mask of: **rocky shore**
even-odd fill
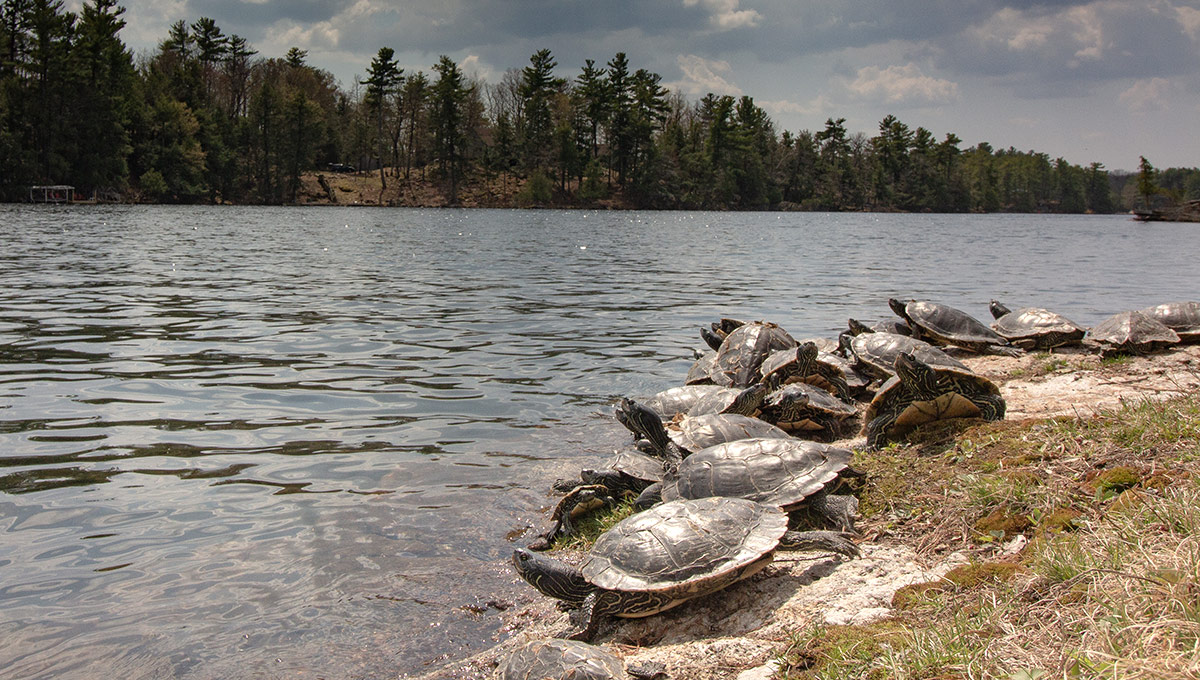
[[[866,511],[860,522],[862,557],[850,561],[824,554],[780,553],[773,564],[748,581],[656,616],[623,620],[602,629],[596,641],[630,662],[652,661],[665,664],[670,677],[697,680],[764,680],[773,676],[794,634],[818,626],[868,624],[893,615],[893,596],[904,586],[935,581],[962,564],[1014,556],[1024,549],[1026,538],[1020,534],[991,542],[974,541],[967,530],[916,534],[891,530],[896,520],[885,513]],[[1007,423],[1061,417],[1085,419],[1148,399],[1163,399],[1200,392],[1200,346],[1191,345],[1148,356],[1103,361],[1096,355],[1078,349],[1018,357],[978,356],[961,359],[973,369],[997,382],[1008,405]],[[497,661],[515,646],[531,639],[553,636],[567,627],[567,615],[530,587],[526,596],[499,614],[503,621],[495,648],[428,672],[421,679],[448,678],[475,679],[490,678]],[[852,439],[841,444],[854,447],[863,441]]]

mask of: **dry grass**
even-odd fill
[[[860,490],[864,525],[874,538],[901,540],[934,555],[968,547],[985,556],[987,547],[1020,536],[1029,542],[1014,556],[986,559],[951,572],[940,582],[907,588],[897,593],[894,618],[864,627],[818,627],[794,634],[777,677],[781,678],[1200,678],[1200,430],[1200,398],[1193,396],[1162,402],[1141,402],[1092,418],[945,426],[919,433],[916,443],[865,456],[854,464],[866,470],[868,483]]]

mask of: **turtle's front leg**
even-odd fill
[[[995,421],[1003,419],[1006,411],[1006,403],[1000,395],[987,394],[975,396],[971,400],[980,409],[982,418],[986,421]]]
[[[895,422],[897,415],[893,412],[885,412],[873,419],[866,425],[865,430],[868,450],[880,450],[886,443],[886,434],[888,430]]]
[[[594,591],[587,596],[580,607],[571,613],[570,618],[573,628],[565,638],[589,643],[598,630],[603,614],[601,613],[600,600],[603,594],[601,591]]]
[[[823,489],[809,497],[808,502],[810,508],[838,530],[852,532],[856,531],[854,524],[854,517],[857,511],[859,500],[854,496],[842,494],[830,494]]]

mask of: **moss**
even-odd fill
[[[790,645],[782,657],[775,677],[783,679],[855,677],[870,680],[886,680],[882,670],[866,668],[871,661],[886,653],[889,646],[903,639],[910,631],[904,623],[894,618],[863,626],[816,626],[793,636]]]
[[[1094,491],[1098,498],[1113,498],[1122,492],[1138,485],[1142,478],[1141,472],[1129,466],[1118,466],[1094,473],[1089,481],[1089,485]]]
[[[1004,539],[1008,539],[1025,532],[1033,526],[1032,520],[1025,513],[1013,513],[1009,508],[1003,507],[996,509],[976,522],[974,527],[977,532],[984,535]]]
[[[1019,565],[1011,562],[997,561],[991,562],[971,563],[957,567],[946,574],[945,579],[949,582],[961,588],[973,588],[985,584],[1003,583],[1011,580],[1013,576],[1023,570]]]
[[[1078,521],[1081,516],[1080,512],[1071,508],[1057,508],[1039,519],[1037,523],[1037,531],[1039,535],[1046,535],[1073,530],[1078,527]]]

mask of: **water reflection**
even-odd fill
[[[569,475],[627,441],[607,413],[614,396],[654,392],[681,380],[698,345],[697,326],[725,314],[776,320],[798,335],[835,335],[849,317],[884,317],[887,296],[919,296],[951,302],[984,316],[990,297],[1058,309],[1088,324],[1115,310],[1193,296],[1191,274],[1200,243],[1194,231],[1145,225],[1134,242],[1122,238],[1124,218],[527,212],[2,206],[0,216],[11,228],[0,266],[0,606],[0,676],[34,678],[85,676],[210,678],[285,675],[392,677],[484,646],[498,626],[492,601],[527,596],[506,567],[512,539],[544,516],[548,480]]]

